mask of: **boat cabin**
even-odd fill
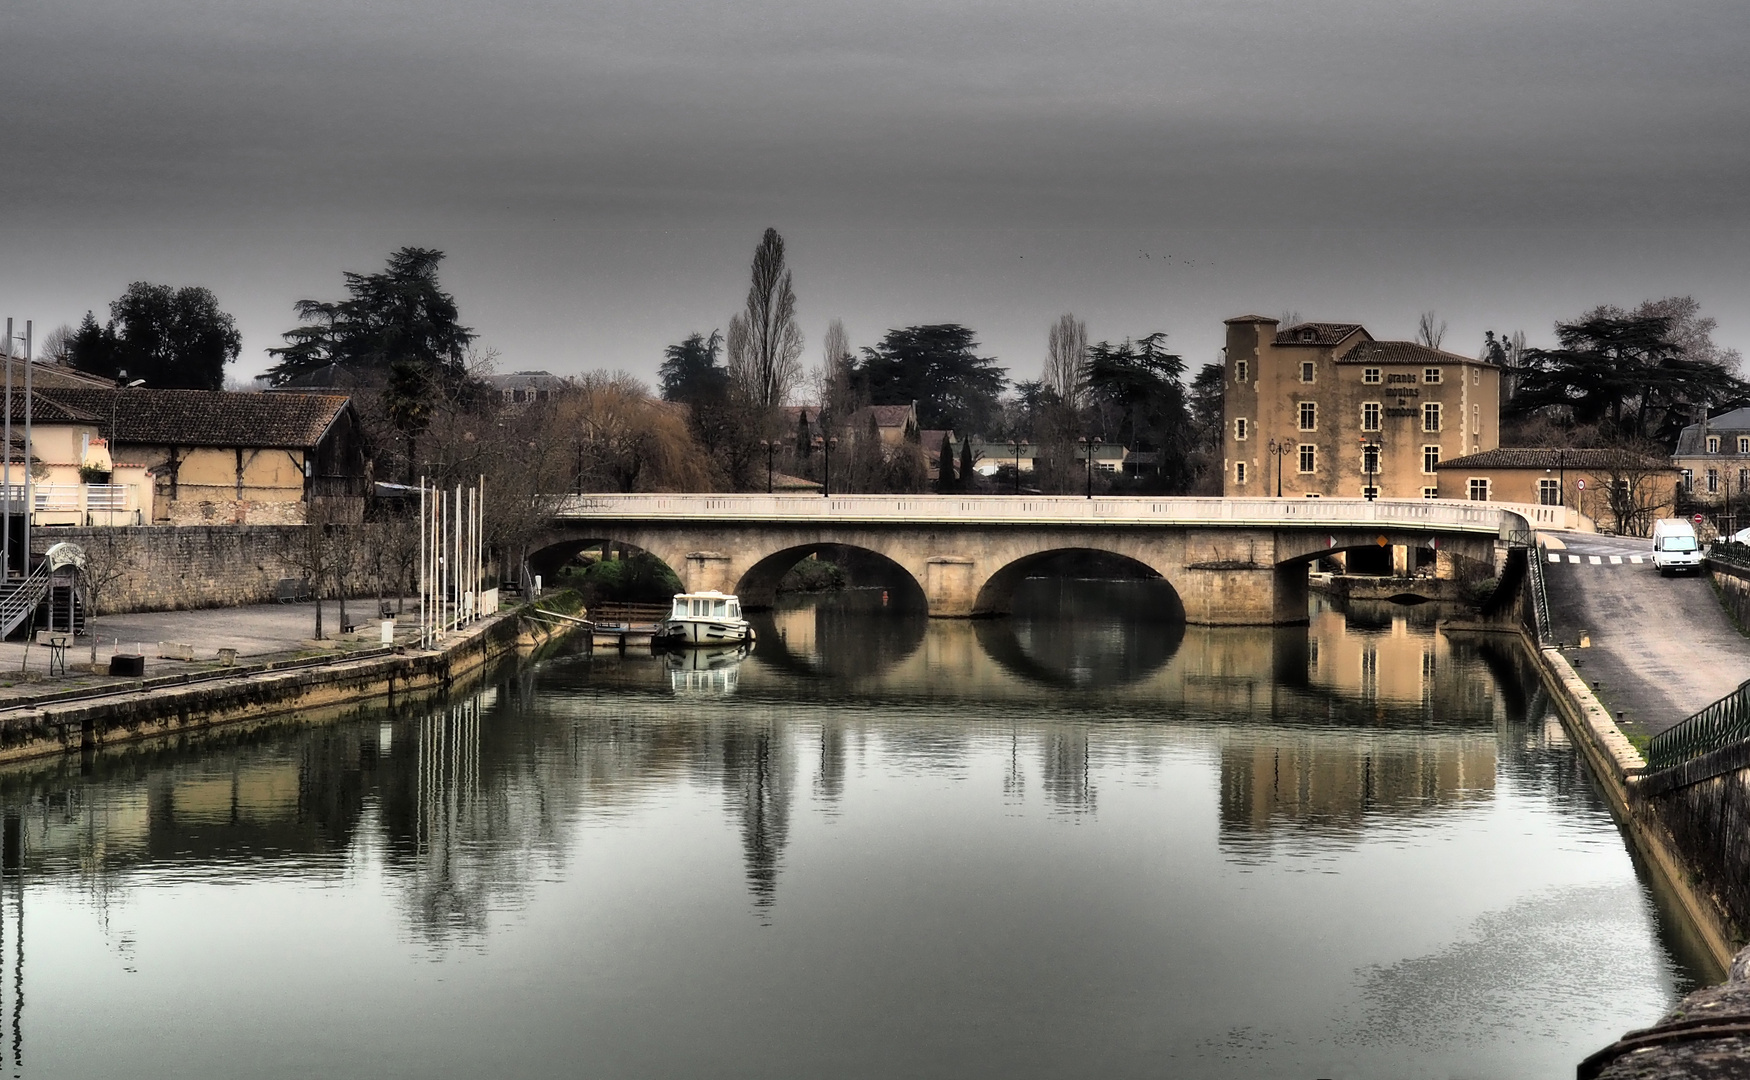
[[[737,619],[742,618],[738,596],[710,591],[709,592],[678,594],[674,596],[670,619],[704,618]]]

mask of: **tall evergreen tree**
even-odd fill
[[[864,349],[862,359],[854,374],[860,391],[872,404],[917,404],[920,427],[951,429],[961,433],[982,433],[990,429],[999,412],[998,396],[1008,380],[994,359],[976,355],[977,343],[971,330],[958,324],[936,324],[889,330],[877,347]]]
[[[957,491],[954,455],[951,436],[945,432],[942,437],[938,458],[938,472],[937,489],[939,493],[948,494]]]
[[[224,367],[240,355],[241,339],[232,316],[220,309],[214,293],[199,285],[179,288],[136,281],[110,307],[111,321],[100,329],[89,311],[72,341],[69,355],[75,368],[114,379],[124,370],[130,379],[144,379],[149,387],[216,390],[223,389]]]

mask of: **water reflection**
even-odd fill
[[[619,971],[633,995],[667,963],[689,984],[745,926],[801,950],[809,932],[827,935],[785,978],[810,986],[817,959],[866,932],[876,944],[846,957],[830,993],[848,995],[847,1016],[887,1006],[854,997],[889,983],[910,988],[1002,985],[1016,940],[1086,986],[1107,981],[1157,1015],[1180,1015],[1163,1002],[1226,993],[1218,968],[1251,966],[1247,932],[1273,957],[1288,945],[1270,930],[1314,898],[1303,886],[1231,886],[1305,870],[1363,876],[1355,852],[1429,845],[1396,873],[1439,875],[1505,801],[1594,823],[1580,847],[1621,858],[1608,816],[1516,651],[1485,637],[1436,634],[1420,612],[1316,613],[1309,628],[1193,628],[1152,622],[1118,592],[1069,620],[1024,608],[1010,621],[946,622],[879,614],[877,595],[778,609],[754,651],[566,657],[444,705],[217,734],[200,746],[144,745],[0,775],[0,803],[9,808],[0,890],[0,962],[16,965],[12,1008],[23,1008],[25,882],[82,898],[94,931],[131,956],[111,913],[152,911],[141,890],[172,887],[198,908],[213,889],[325,886],[389,900],[407,945],[430,957],[489,954],[517,936],[515,924],[580,895],[564,933],[588,938],[598,919],[640,942],[636,965]],[[1441,979],[1500,961],[1500,950],[1469,949],[1437,920],[1408,936],[1421,943],[1358,972],[1343,962],[1320,968],[1310,1016],[1337,984],[1380,1026],[1413,1022]],[[1555,941],[1573,904],[1502,885],[1503,894],[1549,926],[1535,941]],[[1006,1002],[989,1023],[1013,1046],[1043,1030],[1026,1000]],[[1656,1004],[1682,987],[1667,974],[1613,990],[1617,1000]],[[1155,1068],[1234,1027],[1231,1019],[1137,1058]],[[1640,902],[1633,881],[1586,871],[1572,877],[1618,904]],[[1218,962],[1163,934],[1222,935],[1228,919],[1239,936]],[[613,1013],[555,994],[554,1010],[585,1026]],[[1283,1071],[1265,1059],[1275,1039],[1236,1069],[1190,1069],[1217,1076]],[[552,944],[567,981],[589,966],[563,934]],[[772,1074],[843,1072],[844,1059],[805,1057]],[[621,1073],[689,1071],[660,1056],[622,1060]],[[638,1001],[655,1016],[701,1008],[686,995]],[[661,927],[641,937],[612,920],[623,906]],[[1523,851],[1500,866],[1505,881],[1539,868]],[[1682,934],[1662,925],[1664,956],[1684,958]],[[1129,972],[1122,957],[1154,949],[1147,973]],[[918,1071],[886,1054],[861,1071]],[[742,1025],[760,1026],[759,1012],[717,1003]],[[1641,925],[1632,914],[1609,924],[1615,941]],[[962,966],[926,979],[933,952]],[[1237,913],[1260,903],[1268,913],[1255,927]],[[588,1028],[599,1046],[617,1038],[613,1026]],[[1576,858],[1558,829],[1554,861]],[[960,892],[976,919],[942,903]],[[748,1001],[788,1000],[768,984]],[[1409,924],[1427,913],[1407,907],[1393,915]],[[1456,925],[1496,926],[1472,912]],[[1352,892],[1403,883],[1383,877]],[[976,956],[955,953],[970,933]],[[713,874],[731,867],[728,893]]]

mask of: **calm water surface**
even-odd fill
[[[1028,582],[1022,614],[1000,622],[929,622],[857,592],[773,612],[752,657],[558,657],[439,710],[404,711],[242,732],[0,775],[7,820],[0,926],[0,1053],[14,1076],[811,1077],[842,1076],[1565,1077],[1583,1054],[1645,1023],[1701,976],[1688,938],[1645,884],[1530,674],[1504,642],[1436,636],[1421,609],[1317,615],[1310,630],[1208,630],[1150,622],[1160,602],[1144,583]]]

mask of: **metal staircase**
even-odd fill
[[[51,575],[48,565],[44,561],[24,581],[0,584],[0,638],[10,637],[41,604],[50,587]]]

